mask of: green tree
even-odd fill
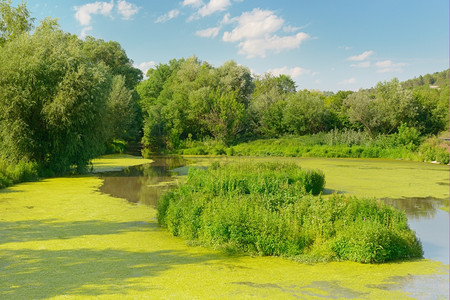
[[[284,112],[284,122],[288,132],[294,134],[301,135],[319,133],[317,132],[326,131],[330,129],[330,113],[325,106],[323,96],[317,93],[313,93],[306,90],[303,90],[289,96]]]
[[[351,122],[360,122],[372,137],[378,134],[388,134],[396,132],[401,123],[413,119],[417,114],[417,106],[414,105],[413,96],[411,91],[403,88],[397,79],[395,78],[388,82],[379,82],[373,91],[361,90],[348,96],[345,102],[348,108],[348,114]]]
[[[129,140],[138,135],[135,121],[138,116],[138,108],[136,104],[133,100],[133,92],[126,87],[124,76],[120,75],[113,76],[111,91],[109,95],[107,103],[108,113],[108,135],[110,136],[109,140],[116,139]]]
[[[295,93],[295,83],[289,76],[285,75],[274,76],[270,74],[265,74],[264,76],[258,77],[254,80],[255,87],[250,107],[250,112],[254,125],[256,133],[262,134],[269,137],[279,136],[285,133],[286,129],[283,122],[283,114],[286,103],[286,99],[289,94]]]
[[[237,96],[233,93],[228,93],[216,90],[211,92],[208,103],[208,112],[205,117],[205,121],[206,125],[216,140],[223,142],[224,144],[228,144],[234,141],[238,135],[243,129],[243,122],[245,118],[245,107],[243,103],[238,100]]]
[[[88,35],[82,45],[83,52],[89,59],[95,63],[102,62],[111,69],[111,73],[114,75],[122,75],[125,79],[125,84],[128,89],[132,89],[142,80],[143,76],[142,71],[133,66],[133,61],[129,58],[127,56],[125,51],[117,41],[109,41],[107,42],[101,39],[96,39]]]
[[[110,93],[111,79],[109,68],[102,63],[94,63],[82,53],[82,42],[76,36],[65,33],[55,27],[56,21],[46,20],[36,30],[33,35],[22,35],[5,44],[0,54],[0,132],[1,156],[11,162],[17,162],[24,159],[37,162],[42,166],[57,173],[63,173],[75,165],[79,171],[85,170],[90,159],[101,153],[105,140],[106,103]]]
[[[12,0],[0,0],[0,46],[4,45],[7,42],[13,40],[22,34],[30,31],[33,27],[34,18],[30,18],[30,13],[27,7],[25,2],[18,3],[17,7],[12,7]]]

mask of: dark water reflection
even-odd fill
[[[156,206],[158,198],[177,182],[173,175],[183,175],[187,174],[187,160],[177,157],[155,157],[153,163],[127,168],[122,171],[112,172],[106,172],[99,175],[103,180],[103,184],[100,188],[101,192],[112,196],[126,199],[130,202],[154,206]]]

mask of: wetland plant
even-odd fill
[[[405,213],[372,199],[361,199],[340,195],[335,195],[326,198],[319,195],[325,184],[324,174],[320,171],[304,170],[295,164],[287,164],[242,162],[238,163],[213,164],[208,170],[191,168],[186,183],[171,191],[158,201],[158,222],[174,235],[183,237],[198,244],[206,245],[232,252],[244,252],[252,254],[286,256],[301,261],[321,261],[346,260],[364,263],[379,263],[389,261],[422,257],[423,253],[421,244],[414,232],[409,228]]]

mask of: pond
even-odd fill
[[[251,158],[257,160],[291,160],[299,161],[301,166],[307,168],[317,168],[324,171],[327,180],[325,194],[330,194],[334,192],[343,193],[366,197],[375,197],[388,204],[405,211],[409,221],[410,226],[417,234],[422,243],[424,251],[424,258],[449,264],[449,214],[442,209],[448,206],[448,167],[401,161],[350,159],[284,158]],[[160,195],[165,192],[172,186],[183,180],[182,175],[186,175],[189,165],[206,166],[215,160],[238,160],[243,158],[220,158],[192,157],[185,159],[177,157],[154,157],[154,163],[128,168],[121,172],[102,173],[101,178],[105,181],[100,189],[101,192],[125,199],[134,203],[155,206]],[[412,276],[408,278],[402,277],[398,280],[393,278],[393,283],[377,287],[388,290],[400,286],[414,294],[418,291],[428,290],[432,287],[437,287],[437,295],[448,295],[448,272],[447,275],[440,275],[424,278]]]
[[[206,166],[211,160],[215,160],[219,158],[208,158],[204,157],[184,159],[180,157],[153,157],[154,163],[127,168],[119,172],[106,172],[101,175],[104,181],[100,191],[113,196],[126,199],[130,202],[155,206],[160,195],[180,180],[179,175],[187,175],[188,164]],[[380,197],[385,203],[405,211],[411,228],[416,232],[423,245],[425,258],[449,264],[449,214],[441,209],[448,206],[448,198],[439,198],[431,196],[421,197],[402,196],[397,198]],[[385,178],[382,173],[388,176],[390,171],[396,170],[397,173],[406,168],[409,173],[409,177],[416,177],[425,167],[430,173],[430,165],[407,162],[343,159],[310,159],[300,158],[301,164],[310,167],[316,165],[325,172],[327,181],[333,183],[334,187],[340,184],[338,179],[329,177],[341,172],[329,169],[345,170],[352,168],[353,176],[347,174],[345,178],[339,176],[341,181],[347,181],[347,185],[352,182],[359,187],[349,192],[358,195],[361,191],[368,190],[378,186],[376,178]],[[422,185],[426,186],[436,178],[438,182],[434,191],[428,191],[429,195],[442,193],[441,189],[446,188],[444,183],[449,181],[435,175],[426,181],[422,181]],[[397,181],[396,186],[385,186],[388,190],[394,188],[399,190],[404,189],[404,195],[410,195],[409,188],[410,181],[407,177],[403,177],[403,183]],[[442,170],[448,171],[445,166],[432,166],[431,170],[442,177]],[[373,180],[364,180],[368,172]],[[399,191],[393,191],[393,195],[398,195]],[[332,191],[340,191],[340,189],[332,189]]]
[[[173,170],[186,175],[186,163],[205,167],[215,159],[247,160],[252,158],[188,158],[188,162],[178,159],[155,158],[154,163],[120,173],[113,173],[96,176],[89,175],[54,178],[16,185],[0,191],[0,299],[72,299],[87,298],[118,299],[163,298],[227,298],[315,299],[323,298],[410,299],[448,299],[448,264],[428,259],[380,264],[367,264],[341,262],[306,264],[278,257],[264,257],[227,254],[207,247],[197,247],[157,226],[155,205],[158,195],[166,191],[169,185],[184,181],[184,177],[173,174]],[[403,199],[403,207],[414,209],[422,204],[427,213],[417,213],[417,219],[437,220],[441,215],[439,200],[448,197],[448,186],[435,182],[448,183],[448,167],[395,161],[304,159],[296,159],[303,167],[323,169],[327,175],[327,192],[344,192],[360,196],[372,195],[378,198]],[[144,164],[145,160],[127,156],[108,156],[94,162],[95,169],[105,171],[128,165]],[[442,230],[447,230],[448,222],[441,230],[428,229],[420,223],[423,234],[416,229],[421,239],[442,243]],[[110,194],[130,198],[131,202],[105,194],[108,185]],[[435,197],[422,201],[410,202],[412,197]],[[433,254],[425,248],[426,257],[439,257],[440,250]],[[98,192],[103,184],[104,193]],[[126,178],[127,184],[119,183]],[[279,158],[264,158],[271,161]]]

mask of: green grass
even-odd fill
[[[218,142],[210,140],[203,142],[191,142],[188,147],[177,150],[177,153],[185,155],[217,155],[240,156],[253,156],[264,157],[268,156],[283,157],[311,157],[334,158],[375,158],[398,159],[417,161],[435,161],[445,164],[449,163],[448,143],[437,138],[429,138],[424,140],[420,145],[405,141],[396,135],[384,136],[380,136],[373,140],[367,136],[364,132],[359,132],[347,131],[339,133],[333,131],[329,133],[324,133],[308,136],[289,136],[273,139],[262,139],[240,143],[236,145],[228,147]]]
[[[292,257],[301,261],[316,261],[347,260],[365,263],[374,263],[422,257],[422,248],[414,233],[410,230],[404,213],[371,199],[360,199],[339,195],[325,198],[312,196],[309,192],[317,194],[324,188],[324,175],[319,171],[302,170],[298,165],[283,163],[263,163],[242,162],[225,164],[214,163],[208,170],[191,169],[186,184],[162,197],[158,203],[158,221],[174,235],[230,251],[246,252],[262,255],[279,255]]]

